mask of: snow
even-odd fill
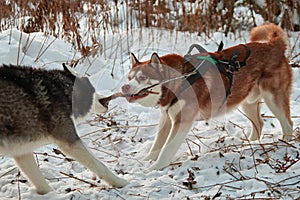
[[[78,133],[91,151],[111,169],[130,182],[126,187],[118,189],[111,188],[76,161],[67,161],[63,155],[54,153],[55,145],[48,145],[35,150],[35,156],[43,173],[53,190],[53,191],[43,196],[36,194],[34,190],[23,175],[19,173],[11,158],[0,155],[0,199],[29,199],[33,200],[48,199],[201,199],[214,198],[218,199],[255,198],[269,198],[294,199],[299,197],[300,186],[299,177],[300,158],[299,143],[295,142],[286,143],[277,139],[281,137],[281,129],[277,120],[273,118],[264,118],[265,124],[263,131],[263,139],[259,142],[248,142],[245,135],[250,127],[250,122],[238,110],[217,119],[213,119],[207,122],[195,122],[185,141],[181,146],[170,166],[160,171],[155,171],[145,174],[144,170],[151,165],[151,161],[143,161],[143,157],[147,154],[154,139],[160,112],[154,108],[146,108],[136,104],[129,104],[126,100],[119,98],[111,102],[109,111],[105,114],[93,114],[87,118],[85,122],[78,124]],[[106,36],[106,46],[103,56],[82,60],[75,69],[81,74],[89,74],[93,84],[99,92],[106,95],[118,91],[126,79],[126,75],[130,68],[129,51],[134,52],[137,57],[142,60],[149,59],[152,53],[157,51],[159,55],[170,53],[185,54],[190,44],[197,43],[202,45],[209,51],[216,50],[219,42],[223,40],[226,47],[248,41],[248,32],[242,32],[242,37],[236,40],[234,36],[230,34],[227,38],[220,32],[214,34],[211,39],[193,34],[154,29],[137,29],[128,32],[124,31]],[[61,63],[80,58],[80,54],[73,49],[71,45],[64,41],[41,33],[22,34],[16,29],[0,32],[0,64],[19,64],[50,69],[62,69]],[[295,129],[299,128],[300,76],[299,69],[294,69],[294,76],[293,93],[291,99],[291,112]],[[71,174],[75,177],[97,185],[97,187],[66,176],[61,173]],[[272,116],[271,112],[264,105],[261,112],[266,116]],[[300,50],[299,44],[293,54]],[[291,44],[295,41],[295,37],[291,37]]]

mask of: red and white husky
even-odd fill
[[[291,92],[292,76],[292,70],[285,56],[285,51],[288,45],[288,38],[281,28],[273,24],[267,24],[254,28],[251,32],[250,42],[244,45],[239,45],[219,51],[211,53],[202,53],[198,56],[205,56],[221,60],[230,60],[234,53],[239,52],[237,60],[242,62],[247,56],[247,49],[250,49],[251,54],[246,61],[246,65],[242,67],[236,72],[234,72],[231,93],[226,100],[225,92],[229,83],[227,77],[221,73],[214,67],[210,67],[204,75],[196,80],[190,87],[183,86],[186,82],[182,75],[194,69],[191,63],[186,63],[182,56],[174,54],[170,54],[160,57],[155,52],[149,61],[139,62],[135,56],[131,53],[132,68],[129,74],[129,82],[122,86],[122,93],[126,96],[129,102],[135,102],[147,107],[160,106],[161,114],[159,125],[159,130],[149,153],[145,158],[155,160],[154,164],[146,171],[161,169],[169,165],[170,161],[177,151],[190,129],[194,121],[198,119],[208,119],[217,115],[224,114],[225,110],[231,110],[240,105],[243,110],[245,115],[249,118],[252,124],[252,130],[249,136],[249,140],[256,140],[260,138],[263,124],[260,113],[260,102],[262,98],[266,104],[281,124],[284,140],[290,140],[292,137],[292,122],[290,116],[290,106],[289,101]],[[206,64],[211,64],[211,62],[206,62]]]

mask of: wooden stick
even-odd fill
[[[148,90],[142,90],[136,94],[123,94],[120,92],[115,93],[109,96],[98,100],[102,105],[108,107],[108,105],[110,101],[119,97],[125,97],[136,96],[146,94],[159,94],[159,92],[156,92]]]
[[[102,105],[107,107],[110,101],[114,99],[119,97],[123,97],[123,94],[120,92],[116,92],[118,93],[115,93],[107,97],[100,99],[99,100],[99,101]]]
[[[150,91],[146,90],[148,91],[144,91],[145,93],[152,94],[159,94],[159,92]]]
[[[70,177],[68,178],[72,178],[85,183],[88,184],[90,184],[91,187],[99,187],[99,186],[91,182],[81,179],[70,174],[65,173],[61,171],[60,173],[64,175]]]

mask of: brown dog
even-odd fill
[[[275,116],[280,122],[283,133],[283,139],[288,140],[292,138],[292,122],[290,116],[290,109],[289,100],[291,92],[292,76],[292,70],[284,54],[288,44],[288,40],[286,35],[281,28],[273,24],[267,24],[254,28],[251,32],[250,42],[244,45],[239,45],[212,53],[202,53],[197,55],[202,61],[200,68],[205,67],[208,69],[203,74],[194,81],[190,81],[187,77],[194,72],[195,66],[195,61],[185,62],[185,59],[179,55],[171,54],[160,57],[154,52],[150,60],[143,62],[138,61],[134,55],[131,55],[132,63],[132,69],[129,74],[129,82],[122,87],[123,96],[124,94],[129,102],[136,102],[146,106],[160,106],[161,114],[158,132],[149,154],[146,159],[157,160],[147,171],[162,169],[168,165],[186,136],[194,121],[198,119],[208,119],[224,113],[235,108],[240,105],[246,115],[252,123],[252,129],[249,139],[256,140],[260,138],[263,124],[260,113],[260,102],[262,98],[266,104]],[[229,71],[226,68],[223,74],[214,64],[221,61],[232,60],[233,55],[237,55],[235,61],[239,64],[244,62],[245,66],[241,67],[238,71],[233,72],[233,83],[231,87],[228,77],[224,75]],[[227,98],[226,94],[229,87],[231,93]]]

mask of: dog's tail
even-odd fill
[[[288,38],[286,34],[282,29],[282,28],[272,23],[267,23],[269,24],[264,24],[260,26],[253,28],[250,33],[250,41],[253,42],[263,42],[270,43],[274,45],[278,48],[283,48],[284,50],[289,47],[289,42]]]

